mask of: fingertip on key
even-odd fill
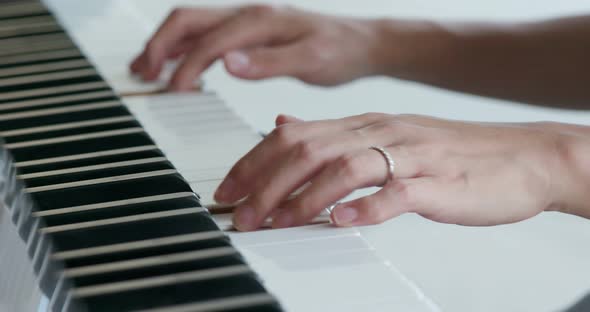
[[[233,222],[235,228],[240,231],[251,231],[256,229],[256,212],[254,208],[249,206],[241,206],[236,208],[234,213]]]
[[[358,218],[359,214],[357,209],[352,207],[342,206],[336,206],[332,212],[331,217],[334,223],[339,226],[351,226]]]
[[[274,216],[272,222],[272,227],[275,228],[286,228],[292,226],[294,222],[294,216],[292,212],[288,210],[284,210]]]

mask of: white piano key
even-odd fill
[[[258,272],[268,288],[272,290],[287,311],[358,311],[359,307],[386,302],[390,304],[388,308],[406,307],[408,311],[431,311],[429,306],[424,303],[422,295],[409,285],[405,279],[390,268],[388,263],[379,258],[358,234],[353,235],[319,239],[312,235],[310,239],[297,241],[290,244],[275,240],[275,243],[253,242],[248,245],[241,244],[234,234],[231,238],[257,273]],[[273,230],[272,233],[256,232],[255,236],[262,239],[276,236],[280,230]],[[292,231],[297,234],[314,227],[304,227]]]
[[[189,183],[193,183],[203,181],[219,181],[223,179],[232,167],[226,166],[221,167],[205,168],[197,168],[187,169],[183,171],[183,176]]]
[[[213,219],[221,230],[226,231],[236,231],[235,227],[234,229],[232,218],[233,218],[233,213],[216,213],[215,210],[210,207],[205,205],[213,215]],[[329,214],[322,213],[308,222],[306,226],[310,226],[320,224],[327,224],[331,222]],[[266,231],[271,229],[272,219],[268,217],[261,226],[260,231]],[[276,231],[273,228],[272,231]]]
[[[176,62],[170,62],[165,65],[163,71],[159,78],[153,82],[146,82],[129,74],[129,65],[135,57],[139,53],[153,31],[153,23],[142,15],[138,14],[139,10],[132,1],[120,1],[110,2],[108,6],[98,2],[87,2],[81,7],[79,2],[70,0],[49,0],[45,2],[59,18],[69,33],[105,79],[120,95],[134,95],[152,93],[165,90],[169,80],[176,67]],[[201,84],[198,79],[193,83],[197,89]],[[104,49],[104,42],[109,42],[109,49]]]

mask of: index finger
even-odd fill
[[[188,37],[198,36],[217,26],[238,11],[234,8],[177,8],[171,12],[156,32],[150,39],[141,53],[131,64],[130,69],[135,73],[140,73],[146,80],[155,79],[159,74],[164,62],[170,53],[175,50],[175,47]]]

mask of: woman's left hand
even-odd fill
[[[388,170],[384,157],[370,146],[383,146],[393,157],[396,163],[394,178],[374,194],[337,205],[332,212],[332,221],[339,226],[367,225],[379,223],[407,212],[414,212],[434,221],[467,225],[491,225],[515,222],[529,218],[545,210],[556,209],[566,204],[562,199],[569,195],[567,176],[563,175],[556,179],[557,173],[568,172],[563,157],[568,154],[565,148],[574,136],[552,130],[543,123],[517,124],[476,123],[451,121],[422,116],[369,113],[342,119],[304,122],[279,115],[277,126],[266,138],[235,164],[216,193],[216,200],[225,203],[232,203],[245,198],[236,209],[233,222],[238,230],[247,231],[257,229],[269,215],[273,217],[273,227],[286,227],[306,224],[323,210],[357,189],[382,185],[388,178]],[[287,199],[290,194],[308,182],[308,187],[295,198]]]

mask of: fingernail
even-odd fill
[[[256,212],[254,208],[247,206],[243,206],[237,208],[234,215],[234,225],[238,230],[242,231],[246,231],[253,230],[255,227],[256,216]]]
[[[225,57],[229,70],[233,72],[242,72],[248,69],[250,61],[248,55],[240,51],[234,51],[227,53]]]
[[[236,188],[236,184],[234,180],[230,178],[226,178],[221,184],[216,191],[214,196],[215,200],[221,203],[230,203],[232,194],[233,194]]]
[[[273,218],[272,223],[273,228],[284,228],[289,227],[293,224],[293,220],[294,218],[292,212],[285,210],[280,213],[275,217],[277,218]]]
[[[358,213],[357,209],[350,207],[336,207],[332,213],[333,217],[335,223],[339,225],[348,225],[355,221],[358,217]]]

